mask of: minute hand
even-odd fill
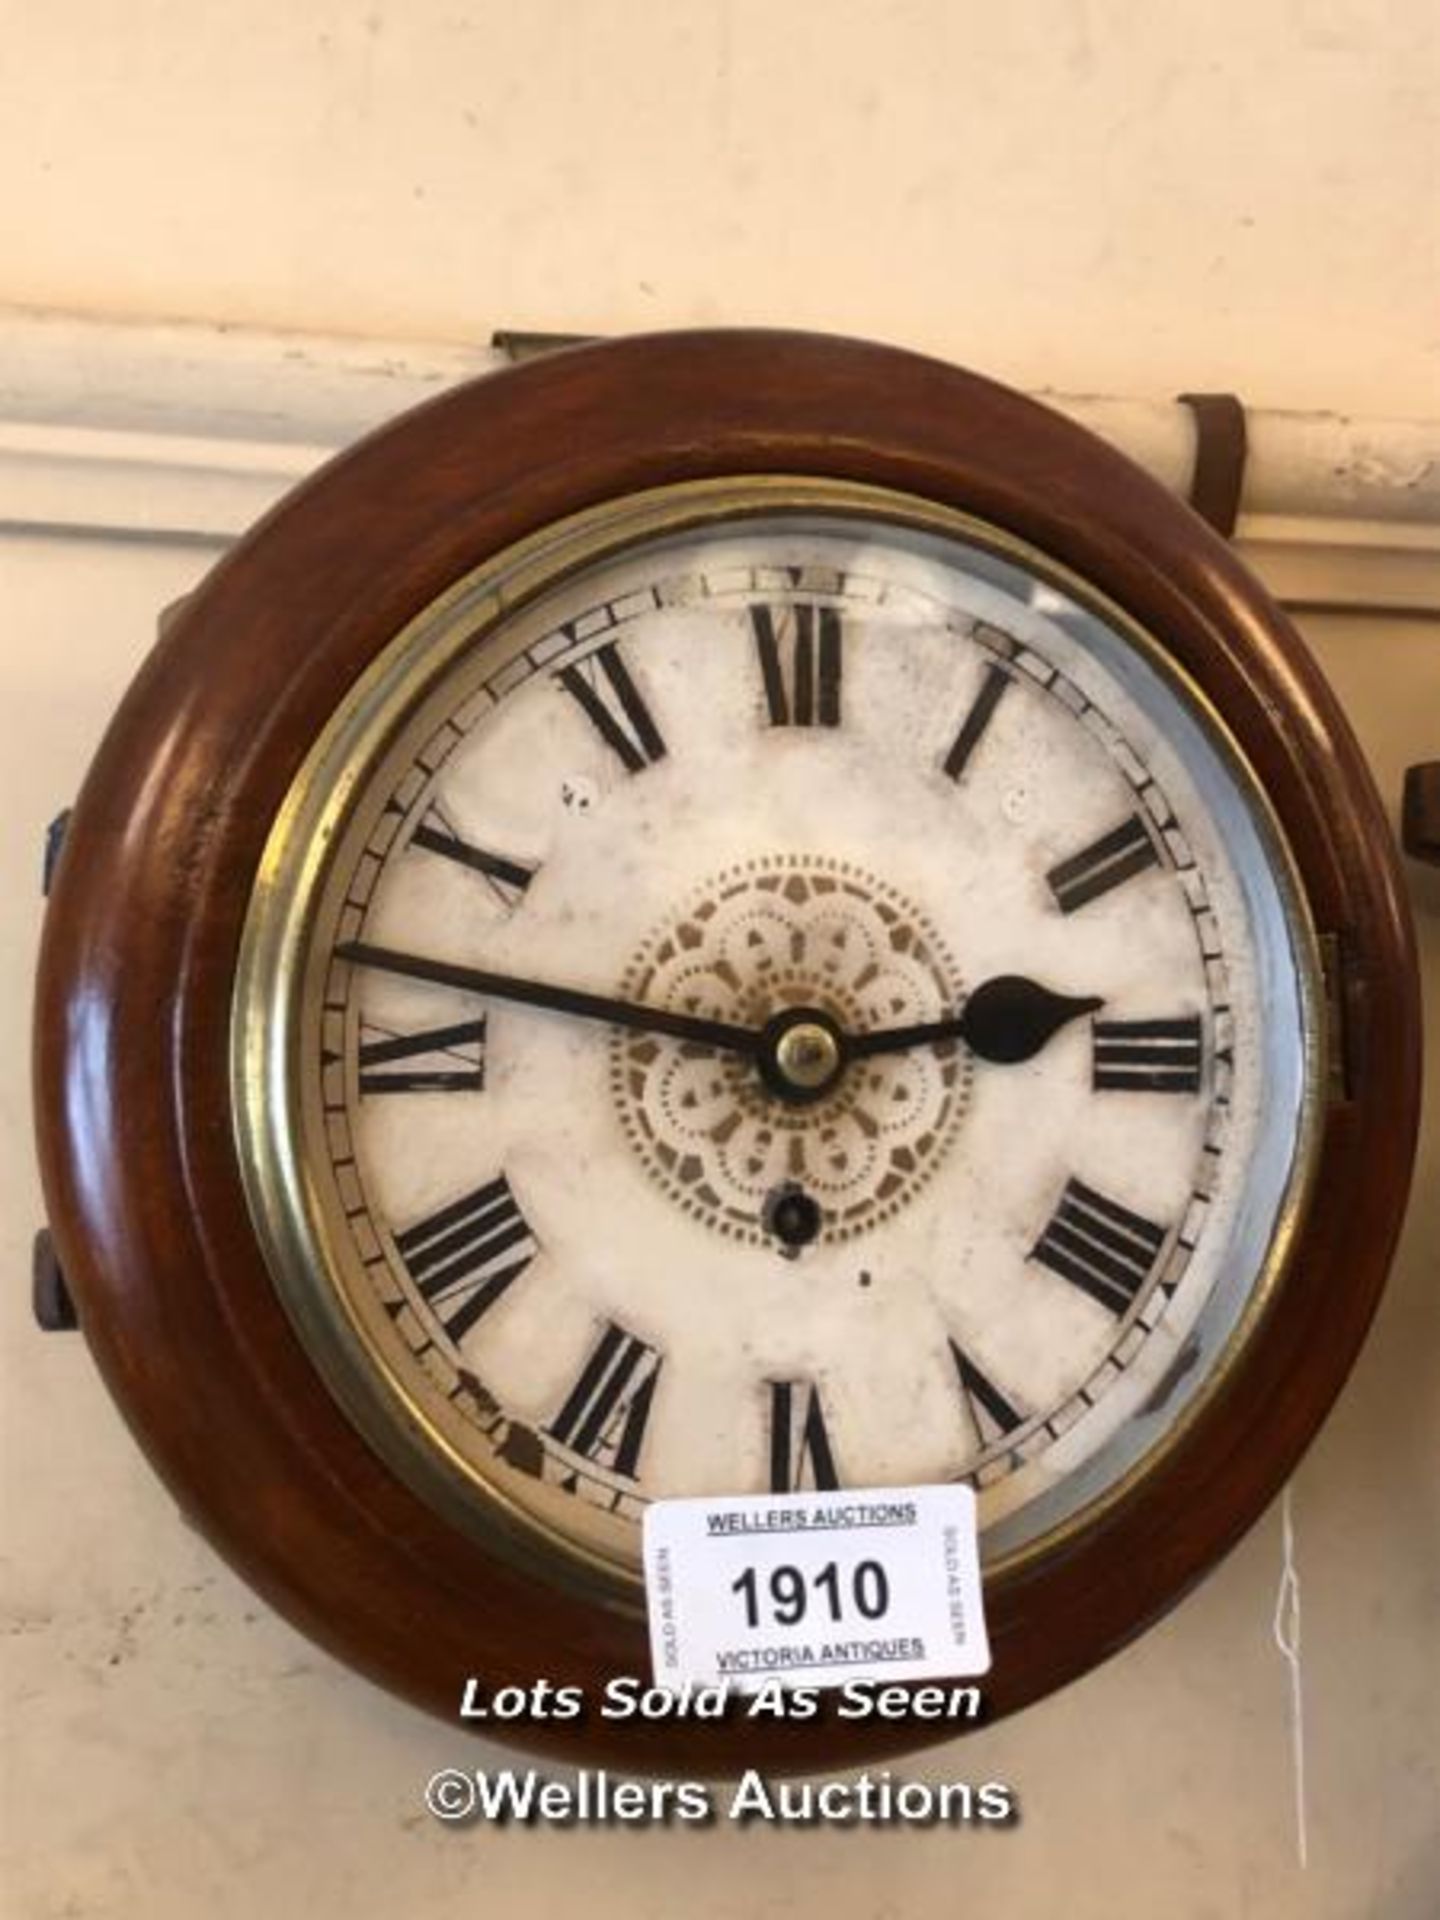
[[[849,1036],[847,1050],[850,1057],[868,1057],[961,1038],[979,1058],[998,1064],[1015,1064],[1031,1059],[1068,1021],[1102,1007],[1104,1000],[1093,996],[1080,997],[1060,995],[1021,975],[996,976],[977,987],[968,997],[959,1014],[939,1021]]]
[[[754,1056],[762,1039],[758,1030],[591,993],[584,990],[526,979],[354,941],[340,944],[335,950],[337,958],[386,972],[645,1032],[658,1033],[721,1050]]]

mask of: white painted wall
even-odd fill
[[[456,341],[484,339],[496,325],[589,331],[759,320],[854,332],[934,350],[1026,386],[1148,395],[1229,386],[1267,405],[1432,415],[1440,390],[1436,199],[1440,194],[1440,14],[1429,0],[732,0],[253,0],[5,0],[0,118],[0,284],[13,303]]]
[[[503,324],[565,329],[766,320],[850,330],[930,348],[1028,386],[1145,395],[1229,384],[1257,402],[1415,417],[1440,413],[1440,21],[1428,0],[1039,1],[1000,9],[949,0],[527,0],[409,0],[404,9],[330,1],[0,0],[0,303],[466,343]],[[0,1060],[0,1485],[5,1623],[0,1761],[0,1920],[423,1919],[482,1907],[524,1920],[574,1908],[634,1920],[827,1910],[836,1920],[950,1909],[1013,1920],[1435,1920],[1440,1911],[1440,1050],[1432,1049],[1422,1178],[1394,1280],[1356,1374],[1294,1487],[1304,1605],[1311,1866],[1296,1865],[1287,1678],[1269,1637],[1280,1546],[1275,1514],[1164,1625],[1104,1669],[1012,1722],[925,1756],[915,1776],[1012,1780],[1024,1819],[1007,1833],[441,1832],[421,1812],[419,1789],[436,1766],[499,1756],[369,1689],[274,1620],[181,1523],[112,1412],[80,1342],[37,1335],[24,1297],[30,1232],[40,1219],[23,1076],[42,825],[67,798],[164,605],[197,577],[206,549],[93,538],[0,532]],[[1349,614],[1307,622],[1392,800],[1407,761],[1440,756],[1440,621]],[[1440,1033],[1440,874],[1416,874],[1432,1033]],[[275,440],[298,440],[306,377],[276,388]],[[35,370],[0,369],[11,415],[34,423]],[[108,396],[143,428],[145,393]],[[92,481],[48,473],[63,503]]]

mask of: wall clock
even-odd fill
[[[661,1495],[969,1479],[982,1501],[996,1714],[1030,1702],[1123,1645],[1217,1559],[1276,1492],[1343,1381],[1377,1299],[1403,1208],[1416,1117],[1418,1024],[1413,958],[1387,826],[1352,737],[1298,639],[1218,538],[1117,454],[1037,405],[956,369],[883,348],[800,335],[702,332],[581,347],[457,390],[371,437],[285,501],[186,602],[124,702],[76,806],[51,898],[39,984],[37,1080],[42,1168],[57,1247],[102,1371],[159,1471],[222,1552],[292,1620],[375,1679],[450,1717],[464,1678],[585,1685],[647,1669],[637,1581],[638,1519]],[[592,1718],[523,1736],[644,1766],[833,1765],[915,1743],[923,1727],[606,1724]]]

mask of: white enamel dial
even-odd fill
[[[857,488],[770,482],[699,487],[610,509],[464,581],[401,636],[311,758],[254,910],[236,1032],[256,1203],[292,1313],[338,1395],[394,1465],[448,1511],[624,1572],[635,1564],[643,1503],[670,1495],[971,1479],[992,1556],[1028,1550],[1133,1475],[1224,1368],[1263,1306],[1267,1273],[1303,1176],[1314,1089],[1312,941],[1260,793],[1223,731],[1145,637],[1038,556],[953,516]],[[710,1026],[655,1032],[657,1013]]]

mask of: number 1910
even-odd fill
[[[878,1621],[889,1608],[889,1583],[882,1564],[866,1559],[851,1568],[847,1589],[838,1565],[831,1561],[808,1578],[802,1569],[787,1564],[772,1568],[763,1586],[755,1568],[746,1568],[732,1584],[731,1591],[740,1595],[744,1603],[747,1624],[751,1629],[764,1625],[794,1626],[804,1620],[814,1595],[823,1605],[832,1624],[843,1622],[848,1607],[865,1620]]]

